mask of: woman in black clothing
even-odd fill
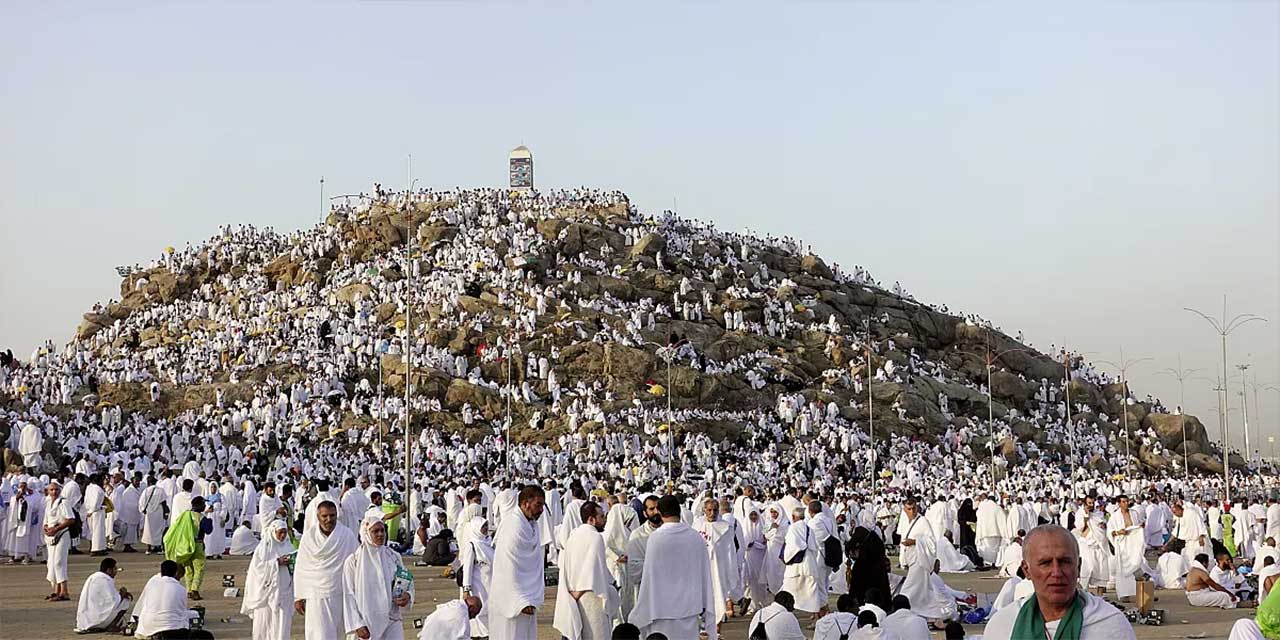
[[[862,600],[872,588],[880,601],[872,602],[886,611],[890,610],[888,578],[890,567],[883,542],[876,534],[864,527],[856,527],[846,545],[846,554],[850,560],[850,567],[848,571],[849,592]]]

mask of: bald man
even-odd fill
[[[1131,640],[1136,638],[1132,627],[1121,611],[1097,597],[1077,590],[1080,562],[1080,552],[1074,535],[1059,525],[1044,525],[1032,529],[1024,538],[1022,570],[1034,586],[1035,595],[1020,606],[1005,607],[998,611],[987,624],[983,634],[984,640],[1011,640],[1015,638],[1059,637],[1059,626],[1068,625],[1061,636],[1078,637],[1082,640]]]

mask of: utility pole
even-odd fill
[[[410,526],[409,507],[411,492],[411,464],[412,456],[411,401],[410,390],[412,386],[413,328],[411,311],[413,302],[413,295],[416,290],[416,269],[413,257],[413,221],[412,208],[407,208],[406,213],[406,262],[408,288],[405,299],[405,353],[404,358],[406,367],[405,386],[405,424],[404,443],[405,447],[404,480],[404,505],[405,509],[404,520],[406,534],[413,535],[409,531]]]
[[[1250,444],[1250,440],[1249,417],[1247,404],[1247,387],[1246,374],[1251,364],[1237,364],[1236,367],[1241,373],[1241,390],[1239,394],[1242,400],[1244,440],[1245,446],[1245,463],[1247,468],[1253,455],[1253,451]]]
[[[865,346],[866,360],[865,375],[867,382],[868,404],[867,408],[869,440],[871,486],[873,496],[876,492],[877,476],[876,471],[877,453],[875,448],[874,421],[873,413],[874,405],[872,389],[873,379],[873,364],[871,347],[872,343],[871,322],[869,312],[866,321],[867,342]]]
[[[1200,311],[1193,308],[1184,307],[1184,310],[1194,313],[1202,318],[1211,325],[1219,336],[1221,341],[1222,373],[1221,389],[1218,389],[1222,395],[1221,405],[1224,410],[1221,414],[1222,419],[1223,445],[1224,485],[1226,500],[1230,501],[1229,432],[1229,421],[1225,409],[1228,403],[1226,380],[1228,376],[1227,353],[1227,336],[1241,326],[1253,321],[1266,321],[1266,319],[1253,314],[1240,314],[1227,321],[1227,301],[1224,293],[1223,300],[1223,309],[1221,320],[1215,319]]]
[[[1122,394],[1121,405],[1122,417],[1125,433],[1126,475],[1132,477],[1133,464],[1130,443],[1130,431],[1128,417],[1128,410],[1130,395],[1127,383],[1127,370],[1138,363],[1153,359],[1148,357],[1124,360],[1123,347],[1120,347],[1120,362],[1114,362],[1102,360],[1098,361],[1103,364],[1107,364],[1119,370],[1121,375],[1121,390]]]
[[[1185,380],[1192,374],[1201,369],[1183,369],[1180,354],[1178,355],[1178,369],[1167,369],[1157,372],[1157,374],[1170,375],[1177,379],[1179,386],[1179,419],[1182,433],[1184,456],[1184,479],[1189,480],[1189,456],[1186,438],[1186,425],[1185,414],[1186,410],[1184,384]]]

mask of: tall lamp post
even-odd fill
[[[989,472],[992,491],[995,490],[996,482],[995,477],[994,424],[993,401],[993,386],[992,382],[994,364],[1003,356],[1013,352],[1030,352],[1027,348],[1016,347],[993,353],[991,346],[990,337],[988,333],[985,354],[966,353],[982,358],[986,369],[987,377],[988,412],[988,442],[990,458],[989,463]]]
[[[1178,381],[1179,387],[1179,419],[1182,433],[1184,454],[1184,479],[1189,480],[1189,455],[1186,442],[1185,403],[1185,397],[1184,386],[1185,380],[1201,369],[1183,369],[1180,353],[1178,359],[1178,369],[1171,368],[1162,370],[1157,372],[1158,375],[1171,375]]]
[[[868,422],[869,448],[870,457],[869,461],[872,495],[876,495],[877,481],[876,464],[878,455],[875,448],[874,427],[874,403],[872,390],[873,378],[873,364],[871,347],[873,340],[871,332],[871,318],[869,313],[865,319],[866,331],[865,358],[866,363],[865,372],[868,402],[867,408]]]
[[[413,258],[413,242],[415,235],[413,228],[413,212],[411,207],[406,209],[406,245],[405,258],[407,290],[405,300],[405,353],[404,357],[406,370],[405,381],[405,427],[404,440],[405,450],[404,475],[404,492],[403,505],[405,509],[404,521],[405,531],[409,533],[411,525],[409,503],[411,499],[411,490],[410,485],[412,476],[411,467],[412,452],[411,405],[410,390],[412,386],[413,330],[411,311],[416,284],[416,265]]]
[[[1102,360],[1098,361],[1103,364],[1107,364],[1119,370],[1121,375],[1122,399],[1121,403],[1122,417],[1125,433],[1126,457],[1126,474],[1131,477],[1133,466],[1130,444],[1130,430],[1128,421],[1129,391],[1127,384],[1127,370],[1140,362],[1152,360],[1152,358],[1147,357],[1125,360],[1122,346],[1120,352],[1120,362]]]
[[[1253,314],[1240,314],[1228,320],[1226,294],[1223,298],[1223,309],[1221,320],[1213,318],[1201,311],[1187,306],[1183,309],[1199,316],[1211,325],[1220,338],[1221,342],[1222,370],[1222,381],[1220,391],[1223,395],[1223,407],[1228,404],[1226,379],[1229,375],[1227,361],[1227,336],[1240,327],[1254,321],[1266,321],[1266,319]],[[1224,488],[1226,500],[1230,500],[1229,438],[1229,422],[1224,411],[1222,417],[1224,477]]]

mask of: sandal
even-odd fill
[[[70,600],[69,596],[58,596],[49,600],[52,602],[59,602],[68,601]]]

